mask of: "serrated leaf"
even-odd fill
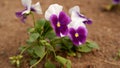
[[[82,52],[87,52],[85,53],[90,52],[91,52],[92,49],[85,45],[81,45],[83,46],[79,46],[77,50],[77,51]]]
[[[36,39],[40,36],[39,33],[32,33],[32,35],[31,33],[28,41],[30,42],[34,42],[36,40],[38,40]]]
[[[45,46],[34,46],[34,51],[37,56],[42,57],[44,56],[45,52]]]
[[[67,68],[71,68],[71,61],[60,56],[56,56],[56,60],[63,65],[63,67]]]
[[[52,62],[48,61],[45,63],[45,68],[56,68],[54,64]]]
[[[94,42],[89,42],[91,41],[87,42],[86,41],[86,45],[91,48],[94,49],[92,48],[99,49],[99,46]]]

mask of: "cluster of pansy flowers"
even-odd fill
[[[113,4],[120,4],[120,0],[113,0]]]
[[[73,43],[73,44],[77,46],[85,43],[86,42],[86,38],[88,33],[88,31],[85,24],[90,24],[93,22],[88,18],[87,18],[83,15],[80,13],[80,8],[77,6],[72,7],[69,11],[69,13],[71,16],[70,18],[69,15],[66,14],[63,10],[63,6],[62,6],[58,4],[53,4],[49,6],[45,13],[45,19],[49,21],[50,21],[52,27],[58,37],[63,37],[68,36],[71,40]],[[25,22],[25,19],[27,18],[27,14],[28,16],[31,12],[35,12],[39,14],[42,14],[42,10],[39,2],[35,3],[37,4],[31,5],[32,1],[30,0],[22,0],[22,4],[25,6],[25,10],[24,10],[20,12],[16,12],[16,16],[20,18],[22,22]]]

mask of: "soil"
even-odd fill
[[[44,12],[50,4],[56,3],[60,4],[64,6],[64,11],[67,12],[71,7],[76,5],[80,6],[81,12],[82,13],[89,18],[90,18],[93,20],[93,24],[91,25],[87,25],[87,27],[89,31],[88,39],[92,40],[96,42],[97,42],[100,47],[100,50],[94,50],[93,52],[85,54],[80,58],[73,57],[69,57],[69,58],[72,62],[72,68],[120,68],[120,60],[114,60],[114,59],[117,55],[117,53],[120,49],[120,12],[118,11],[106,12],[108,11],[102,11],[103,6],[111,4],[112,1],[111,0],[34,0],[34,3],[38,1],[40,1],[43,11]],[[21,23],[21,21],[15,16],[15,12],[24,9],[24,8],[21,3],[21,0],[0,0],[0,68],[15,68],[15,66],[11,65],[9,61],[8,57],[15,55],[18,53],[18,49],[20,46],[25,44],[25,40],[28,38],[27,35],[26,31],[29,26],[30,28],[33,24],[32,23],[31,17],[29,16],[26,23]],[[45,16],[35,14],[36,19],[42,18]],[[22,68],[29,68],[27,64],[23,64]],[[40,68],[42,68],[40,65],[42,65],[43,64],[39,64]]]

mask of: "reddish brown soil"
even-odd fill
[[[120,13],[118,12],[112,11],[114,12],[105,12],[101,11],[102,6],[106,5],[111,3],[111,0],[40,0],[42,6],[44,12],[50,4],[54,3],[58,3],[64,6],[64,11],[66,11],[73,6],[78,5],[81,7],[81,12],[93,20],[93,24],[88,26],[89,32],[88,40],[89,39],[90,39],[98,43],[100,47],[100,50],[96,51],[94,51],[91,53],[85,54],[80,58],[71,57],[68,59],[71,59],[72,63],[72,68],[120,68],[120,60],[115,60],[113,59],[120,48]],[[30,15],[28,18],[26,24],[20,23],[22,22],[18,19],[16,17],[14,13],[17,11],[24,9],[21,4],[21,1],[19,0],[0,0],[0,68],[16,68],[10,64],[9,61],[8,57],[12,56],[17,54],[19,46],[25,44],[25,40],[27,39],[27,35],[26,30],[27,28],[33,26]],[[43,15],[36,15],[36,19],[38,19],[44,17]],[[28,68],[26,64],[25,65],[24,63],[22,68]],[[38,0],[34,0],[34,3],[38,1],[40,1]]]

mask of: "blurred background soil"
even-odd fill
[[[40,1],[42,6],[43,12],[47,9],[50,4],[57,3],[64,6],[64,11],[67,12],[72,7],[76,5],[80,6],[80,10],[84,15],[93,20],[93,24],[91,25],[87,25],[87,27],[89,31],[88,39],[92,40],[98,43],[100,47],[100,50],[94,51],[90,53],[85,54],[80,58],[71,57],[69,58],[72,62],[72,68],[120,68],[120,60],[114,60],[114,59],[119,49],[120,51],[120,11],[116,11],[108,12],[102,11],[103,6],[111,4],[111,0],[37,0],[33,0],[33,3],[35,3],[38,1]],[[15,15],[15,12],[23,10],[24,8],[21,3],[21,0],[0,0],[0,68],[16,68],[12,65],[11,65],[8,58],[11,56],[15,55],[18,53],[18,49],[20,46],[25,44],[25,40],[28,38],[27,33],[27,31],[26,31],[28,27],[32,27],[33,25],[31,18],[31,16],[28,17],[26,24],[22,23],[21,22]],[[44,17],[44,15],[39,15],[35,14],[36,19],[39,19]],[[27,64],[23,64],[22,68],[29,68]],[[38,68],[42,68],[40,65],[43,65],[41,64],[40,63]]]

